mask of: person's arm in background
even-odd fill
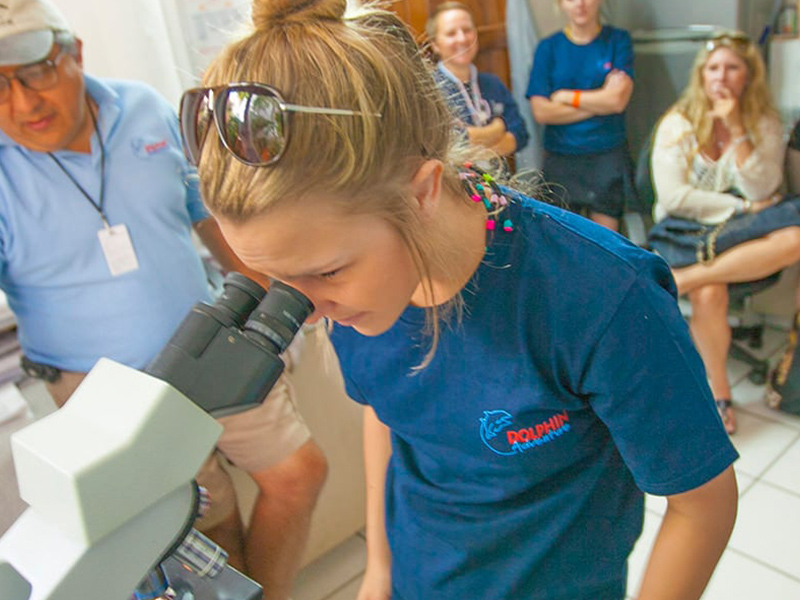
[[[553,93],[549,100],[555,103],[573,108],[577,103],[579,108],[593,116],[602,115],[619,114],[626,110],[628,104],[633,91],[633,81],[628,74],[620,70],[613,70],[607,75],[602,87],[592,90],[573,90],[561,89]]]
[[[364,452],[367,502],[366,525],[367,561],[365,572],[357,600],[389,600],[391,596],[391,555],[385,525],[385,494],[386,472],[391,453],[390,429],[380,421],[372,408],[365,405],[363,426],[364,438]]]
[[[689,172],[690,166],[689,161],[693,153],[693,144],[695,139],[690,123],[682,116],[673,112],[664,117],[659,123],[654,137],[651,158],[653,187],[655,193],[657,211],[667,215],[700,221],[717,223],[723,221],[735,212],[743,210],[744,206],[743,200],[732,194],[708,190],[699,189],[690,183]]]
[[[595,115],[587,110],[556,102],[551,99],[551,95],[556,91],[551,79],[554,68],[555,60],[552,39],[548,38],[539,43],[535,52],[526,95],[529,99],[531,110],[535,121],[540,124],[553,125],[563,125],[585,120]]]
[[[478,80],[483,98],[492,103],[493,113],[498,106],[497,112],[503,112],[494,117],[502,122],[504,134],[490,148],[501,155],[508,155],[521,149],[527,145],[529,137],[525,123],[521,116],[516,102],[510,91],[496,75],[481,73]]]
[[[667,497],[667,509],[650,555],[638,596],[638,600],[693,600],[701,597],[732,532],[737,512],[737,487],[733,467],[730,466],[714,479],[696,489]]]
[[[783,134],[783,128],[778,118],[763,118],[758,126],[759,139],[757,145],[753,147],[753,142],[746,135],[744,140],[736,143],[732,150],[735,154],[737,170],[735,174],[735,184],[737,189],[747,198],[754,202],[762,201],[771,197],[779,189],[783,182],[786,150]]]
[[[613,60],[611,66],[611,70],[607,73],[602,86],[595,89],[581,90],[576,102],[575,94],[579,90],[570,90],[564,89],[555,91],[550,97],[553,101],[571,106],[577,104],[581,108],[595,115],[603,115],[618,114],[625,111],[630,101],[634,86],[633,78],[634,57],[632,39],[626,31],[618,30],[613,30]]]
[[[467,135],[470,142],[474,144],[489,148],[501,155],[506,155],[515,151],[516,147],[516,141],[513,135],[507,130],[505,121],[499,117],[494,117],[489,124],[481,127],[475,126],[466,126]]]
[[[269,279],[264,275],[246,267],[226,242],[216,221],[212,216],[194,223],[194,229],[203,244],[207,248],[224,272],[236,271],[255,281],[265,289],[269,288]]]

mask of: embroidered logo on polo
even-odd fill
[[[485,445],[496,454],[510,456],[532,450],[552,442],[571,430],[567,411],[556,413],[544,421],[530,424],[518,424],[511,414],[503,410],[485,411],[480,419],[480,436]]]
[[[135,154],[141,158],[145,158],[169,148],[169,144],[166,138],[136,138],[131,141],[132,148]]]

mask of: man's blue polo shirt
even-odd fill
[[[152,89],[139,83],[86,78],[87,92],[99,106],[98,125],[106,153],[104,210],[110,225],[126,225],[139,262],[138,270],[112,277],[97,236],[103,222],[95,209],[48,154],[23,148],[0,131],[0,284],[17,318],[22,349],[30,359],[73,371],[87,372],[101,355],[138,368],[145,366],[172,334],[196,301],[209,297],[204,268],[191,239],[191,224],[208,217],[200,199],[196,177],[183,155],[174,109]],[[65,151],[53,153],[96,203],[100,199],[101,151],[95,135],[90,154]]]

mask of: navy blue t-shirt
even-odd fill
[[[516,229],[512,232],[496,231],[485,258],[465,290],[466,309],[461,324],[444,327],[433,361],[418,373],[411,372],[429,349],[422,309],[408,308],[392,328],[378,337],[365,337],[349,328],[336,326],[332,335],[349,393],[356,401],[370,405],[392,432],[393,454],[387,471],[386,525],[393,556],[393,598],[398,599],[622,599],[625,593],[626,560],[643,526],[643,491],[666,496],[696,488],[722,472],[737,456],[721,424],[699,359],[675,301],[673,283],[666,263],[619,236],[576,215],[518,196],[508,211]]]
[[[574,44],[561,30],[541,41],[536,49],[526,97],[539,96],[549,97],[559,89],[590,90],[602,87],[608,73],[614,69],[622,70],[633,78],[633,47],[629,32],[610,26],[604,26],[596,38],[587,45]],[[619,147],[626,141],[625,112],[619,114],[599,115],[574,123],[559,125],[546,125],[544,136],[544,146],[547,151],[570,155],[596,153]]]
[[[477,72],[477,83],[480,95],[487,104],[491,114],[489,121],[496,116],[502,118],[508,131],[514,135],[516,142],[516,152],[522,149],[527,145],[529,138],[527,128],[511,92],[496,75],[489,73]],[[437,82],[448,104],[455,115],[462,123],[473,126],[480,125],[476,120],[464,98],[462,90],[454,80],[443,72],[440,65],[433,71]],[[464,91],[470,96],[470,90],[465,87]]]

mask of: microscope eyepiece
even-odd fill
[[[244,335],[254,341],[268,345],[269,349],[279,354],[285,350],[303,323],[313,311],[314,307],[310,300],[297,290],[277,281],[273,280],[270,285],[269,291],[257,307],[251,313],[249,318],[243,327]]]
[[[214,312],[218,320],[227,326],[234,326],[240,328],[254,309],[263,299],[266,293],[263,287],[240,273],[232,272],[227,274],[223,282],[223,291],[212,305],[207,305],[208,310]]]

